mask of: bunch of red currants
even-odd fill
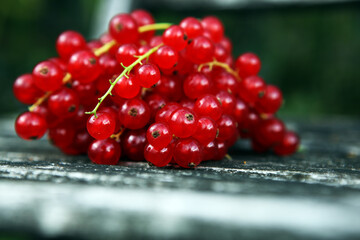
[[[118,14],[111,19],[108,31],[97,40],[86,42],[82,35],[73,31],[62,32],[55,43],[59,57],[51,58],[36,65],[31,74],[24,74],[17,78],[13,87],[14,94],[19,101],[30,106],[28,111],[22,114],[16,119],[15,126],[16,134],[26,140],[39,139],[48,131],[49,141],[65,153],[74,155],[87,153],[92,162],[99,164],[117,164],[122,154],[134,161],[146,160],[156,166],[162,167],[172,163],[185,168],[195,167],[202,161],[223,159],[229,148],[240,138],[250,138],[255,151],[262,152],[271,149],[277,155],[289,155],[296,151],[299,144],[299,138],[294,132],[287,130],[283,122],[274,116],[283,101],[281,91],[275,86],[267,84],[258,75],[261,65],[259,58],[253,53],[244,53],[234,60],[232,56],[232,43],[224,34],[223,24],[218,18],[211,16],[199,20],[192,17],[185,18],[177,25],[165,23],[156,23],[150,13],[144,10],[136,10],[128,14]],[[155,30],[164,30],[161,36],[155,35]]]

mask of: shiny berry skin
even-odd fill
[[[213,46],[215,47],[214,50],[214,57],[217,61],[222,62],[226,62],[227,58],[230,56],[229,53],[221,44],[217,43]]]
[[[122,98],[130,99],[133,98],[139,94],[141,88],[138,82],[139,82],[135,75],[131,74],[130,74],[127,79],[125,76],[123,76],[119,79],[115,85],[114,89],[114,93],[118,96]]]
[[[239,91],[239,96],[246,102],[250,104],[255,104],[258,100],[264,96],[266,88],[266,85],[263,79],[257,76],[251,76],[244,79],[240,82]]]
[[[234,110],[232,114],[233,115],[235,119],[238,124],[242,124],[245,118],[248,113],[249,110],[247,105],[246,105],[244,101],[238,98],[236,98],[235,102],[235,106]]]
[[[35,85],[33,76],[30,74],[23,74],[16,79],[13,85],[13,92],[17,100],[21,102],[22,103],[30,105],[31,104],[35,103],[37,99],[43,95],[43,91],[42,91]]]
[[[155,94],[150,94],[145,97],[144,100],[148,105],[150,109],[151,113],[151,119],[154,119],[157,112],[159,110],[166,105],[167,101],[165,98],[158,94],[154,93]]]
[[[208,32],[211,38],[214,42],[220,42],[224,35],[224,27],[221,21],[216,17],[212,16],[209,16],[202,19],[201,23],[204,30]]]
[[[78,51],[83,50],[87,48],[86,40],[84,38],[80,33],[73,31],[66,31],[62,33],[61,33],[57,39],[56,44],[56,49],[59,55],[63,60],[67,61],[71,56],[73,54]]]
[[[64,121],[49,129],[49,134],[48,134],[50,142],[54,145],[60,148],[64,148],[69,146],[72,143],[75,136],[75,129],[74,129],[72,124],[68,121]]]
[[[199,36],[189,41],[189,43],[186,49],[186,55],[189,60],[190,61],[196,64],[206,63],[207,62],[211,62],[213,59],[215,47],[212,41],[206,37],[202,36]]]
[[[115,107],[108,107],[104,106],[106,107],[101,107],[98,111],[99,114],[101,112],[110,114],[115,121],[115,128],[114,133],[120,132],[119,131],[121,127],[121,123],[119,118],[118,109]]]
[[[280,89],[275,86],[271,85],[267,85],[266,88],[264,96],[260,98],[257,102],[255,106],[258,112],[269,114],[273,114],[277,112],[280,107],[281,107],[283,99]]]
[[[228,54],[229,52],[229,55],[232,51],[233,46],[231,40],[225,36],[220,40],[221,41],[217,44],[219,44],[225,48]]]
[[[293,154],[298,148],[300,140],[298,136],[294,132],[290,131],[286,131],[282,139],[279,144],[276,144],[273,148],[274,153],[281,156],[285,156]]]
[[[226,156],[228,149],[228,148],[225,142],[221,141],[218,141],[217,139],[216,144],[217,151],[215,157],[214,155],[212,160],[221,160]]]
[[[117,51],[116,56],[117,61],[121,64],[121,63],[126,67],[130,65],[135,61],[136,61],[136,57],[133,57],[139,54],[138,53],[138,49],[136,45],[134,44],[124,44],[120,46]]]
[[[64,73],[59,66],[49,61],[45,61],[38,63],[33,70],[32,75],[33,76],[35,85],[40,89],[44,91],[53,91],[59,89],[62,85],[62,80],[64,76]]]
[[[163,167],[169,164],[173,156],[173,147],[170,145],[159,150],[154,147],[153,145],[149,144],[148,143],[145,147],[144,152],[144,156],[147,161],[158,167]]]
[[[142,9],[138,9],[136,10],[135,10],[130,14],[133,19],[134,19],[139,27],[142,26],[156,23],[153,17],[148,11]],[[139,38],[147,41],[154,35],[155,31],[145,31],[147,32],[140,33]]]
[[[229,73],[227,72],[221,72],[220,74],[216,74],[214,77],[214,85],[215,85],[217,89],[219,89],[230,92],[230,93],[235,94],[239,91],[239,83],[235,77]]]
[[[138,29],[138,25],[132,16],[128,14],[119,14],[117,15],[116,15],[110,20],[109,25],[109,32],[113,39],[114,39],[120,44],[129,43],[133,43],[138,39],[139,35]]]
[[[87,50],[82,50],[84,51],[79,51],[73,54],[70,58],[68,64],[68,70],[72,77],[72,78],[77,80],[81,83],[88,83],[93,81],[99,76],[101,72],[101,68],[98,62],[97,58],[92,52]]]
[[[41,138],[45,133],[47,130],[47,126],[46,121],[44,117],[37,113],[29,112],[25,112],[20,115],[17,118],[15,122],[15,130],[18,136],[25,140],[33,140]]]
[[[199,117],[197,124],[197,128],[195,134],[193,134],[193,138],[194,138],[199,141],[202,145],[206,145],[210,142],[214,141],[218,132],[217,125],[215,121],[208,117],[201,117],[200,119]]]
[[[90,159],[93,163],[107,165],[116,165],[119,161],[121,154],[121,149],[120,144],[115,141],[116,140],[112,139],[107,138],[109,139],[100,140],[96,140],[91,143],[88,150],[88,155]]]
[[[203,147],[203,161],[212,160],[217,153],[217,146],[216,141],[211,141],[213,142],[210,142],[206,145]]]
[[[97,101],[93,96],[96,96],[97,91],[96,86],[94,82],[82,84],[78,81],[73,81],[72,86],[72,88],[76,93],[79,99],[80,104],[81,104],[84,106],[90,106],[96,105]]]
[[[174,135],[180,138],[186,138],[191,136],[196,132],[197,126],[197,116],[191,110],[184,108],[180,108],[173,112],[170,118],[169,124],[170,130]]]
[[[143,127],[149,122],[151,114],[150,111],[149,106],[143,100],[137,99],[133,99],[126,101],[121,107],[119,113],[120,120],[125,128],[134,129],[139,129]]]
[[[138,68],[136,72],[136,75],[139,82],[140,86],[147,88],[150,88],[160,80],[160,72],[157,66],[153,64],[144,64]]]
[[[154,89],[153,88],[154,93],[160,94],[161,95],[172,101],[179,101],[183,95],[182,91],[182,87],[181,80],[173,76],[166,76],[162,74],[161,75],[160,79],[157,83]]]
[[[248,110],[244,115],[242,120],[240,124],[238,121],[238,128],[240,135],[240,137],[244,138],[248,138],[252,136],[253,136],[254,131],[260,121],[260,118],[258,114],[257,114],[253,111]]]
[[[156,150],[160,150],[168,146],[170,143],[172,139],[172,134],[169,129],[169,126],[163,123],[153,123],[148,129],[146,134],[147,140]]]
[[[187,37],[185,33],[182,28],[176,25],[172,25],[174,26],[171,26],[167,29],[164,32],[162,36],[163,42],[166,45],[170,46],[177,51],[180,51],[186,47],[187,43]]]
[[[261,145],[266,147],[273,146],[281,142],[284,136],[285,132],[285,126],[282,121],[276,118],[271,118],[263,120],[259,123],[254,131],[254,137],[257,142]]]
[[[203,34],[203,28],[201,24],[196,18],[192,17],[187,17],[181,21],[179,25],[184,31],[187,36],[188,39],[192,39],[199,36]]]
[[[87,43],[87,48],[93,51],[103,46],[103,43],[101,41],[97,40],[93,40]]]
[[[194,106],[194,111],[200,116],[207,116],[211,118],[216,121],[219,119],[223,112],[223,110],[220,101],[213,95],[207,94],[209,95],[205,95],[202,97],[197,99]]]
[[[170,120],[172,113],[176,110],[182,107],[180,104],[173,102],[167,103],[164,107],[157,111],[156,115],[155,116],[155,121],[159,123],[164,123],[168,124]]]
[[[98,61],[101,69],[101,76],[104,76],[108,78],[108,79],[114,75],[115,74],[117,74],[118,75],[123,69],[120,65],[117,60],[113,55],[109,54],[104,54],[100,56]]]
[[[257,55],[256,55],[252,53],[245,53],[241,55],[236,59],[235,64],[240,77],[244,78],[250,76],[256,75],[259,73],[261,66],[261,62]]]
[[[64,87],[60,89],[51,94],[48,100],[48,109],[55,115],[59,117],[67,117],[75,114],[79,107],[79,100],[78,96],[74,90]]]
[[[125,155],[130,159],[136,161],[140,161],[144,160],[144,149],[146,145],[146,130],[144,129],[140,129],[138,130],[131,130],[122,135],[121,140],[122,149],[123,149]]]
[[[171,47],[166,45],[161,47],[154,53],[153,58],[155,63],[162,69],[169,69],[175,66],[178,60],[178,53]]]
[[[231,115],[223,114],[217,122],[218,127],[219,131],[217,138],[217,140],[224,141],[230,139],[237,130],[237,124],[235,120]]]
[[[94,138],[100,140],[105,139],[111,136],[114,132],[116,124],[116,122],[112,115],[108,113],[104,112],[101,112],[97,113],[97,117],[95,117],[95,115],[90,116],[87,122],[87,129],[90,135]]]
[[[227,114],[232,115],[234,112],[236,99],[233,94],[230,93],[226,91],[220,90],[216,95],[217,99],[220,101],[223,111],[224,114]]]
[[[208,77],[201,73],[194,73],[189,75],[188,75],[183,84],[184,92],[187,97],[191,99],[195,99],[204,95],[212,92],[213,85],[211,80]]]
[[[180,166],[184,168],[191,168],[195,167],[201,163],[203,156],[203,151],[201,146],[199,142],[196,140],[192,138],[188,138],[186,139],[180,139],[176,145],[174,151],[174,159],[176,163]]]

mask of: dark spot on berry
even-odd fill
[[[241,129],[240,131],[243,133],[249,133],[249,130],[247,129]]]
[[[176,69],[174,72],[173,70],[173,75],[176,75],[174,76],[178,75],[178,71]]]
[[[219,128],[217,128],[216,135],[216,139],[219,135]]]
[[[65,85],[66,88],[72,88],[72,86],[71,82],[66,82]]]
[[[123,27],[121,23],[119,23],[115,25],[115,27],[116,31],[120,32],[121,31]]]
[[[96,63],[96,59],[94,58],[90,58],[89,61],[91,65],[95,65]]]
[[[188,44],[192,44],[190,43],[194,40],[190,39],[188,42]]]
[[[185,116],[188,121],[193,121],[194,120],[194,116],[191,114],[186,114]]]
[[[139,111],[135,108],[131,108],[128,113],[130,116],[135,117],[137,116],[138,112]]]
[[[194,168],[196,166],[195,163],[191,162],[187,165],[191,168]]]
[[[35,140],[39,138],[36,136],[32,136],[28,138],[31,140]]]
[[[154,88],[158,85],[156,84],[155,84],[150,87],[153,88]]]
[[[258,94],[258,97],[261,98],[265,95],[265,92],[264,91],[260,91]]]
[[[160,135],[159,131],[154,131],[152,134],[153,138],[158,138]]]
[[[164,104],[164,103],[160,105],[159,108],[160,109],[162,109],[166,104]]]
[[[178,63],[175,63],[173,67],[176,67]]]
[[[44,67],[39,70],[40,74],[45,75],[49,72],[48,68],[46,67]]]
[[[186,34],[184,34],[183,39],[186,41],[188,38]]]
[[[68,108],[68,112],[74,112],[76,110],[76,106],[74,105],[72,105]]]

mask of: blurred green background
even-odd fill
[[[227,36],[232,39],[234,46],[233,54],[236,56],[244,52],[250,51],[258,54],[262,61],[262,69],[260,75],[268,82],[279,86],[283,91],[285,103],[280,112],[281,115],[302,116],[324,116],[339,115],[360,116],[360,2],[340,2],[331,4],[299,5],[290,4],[286,5],[262,5],[226,10],[217,8],[200,10],[180,10],[175,7],[155,6],[150,1],[144,6],[135,1],[134,8],[142,7],[151,11],[157,22],[168,22],[177,23],[186,16],[202,17],[208,15],[217,15],[224,23]],[[22,73],[31,72],[36,63],[56,55],[55,42],[58,35],[65,30],[71,29],[81,32],[89,40],[94,27],[94,23],[99,9],[100,0],[67,0],[57,1],[35,0],[1,0],[0,5],[0,114],[18,112],[26,107],[17,102],[12,95],[12,84],[16,77]]]

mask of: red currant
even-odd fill
[[[251,53],[244,53],[237,58],[235,64],[240,76],[240,77],[244,78],[248,76],[250,76],[257,75],[259,72],[261,67],[261,63],[260,60],[255,54]]]
[[[46,121],[43,116],[37,113],[29,112],[25,112],[18,116],[18,117],[15,122],[15,130],[18,136],[26,140],[33,140],[41,138],[45,133],[47,129],[47,126]]]
[[[127,101],[121,106],[119,114],[121,121],[125,128],[134,129],[138,129],[142,128],[149,122],[150,118],[150,110],[147,104],[143,100],[137,99],[132,99]]]
[[[148,141],[155,149],[160,150],[168,146],[170,143],[172,139],[172,135],[167,125],[163,123],[154,123],[148,128],[146,136]]]
[[[82,51],[80,51],[75,53],[71,56],[69,61],[68,64],[68,70],[72,77],[73,78],[77,80],[81,83],[87,83],[92,82],[99,76],[101,72],[101,68],[98,62],[98,60],[96,56],[90,51],[86,50]]]
[[[53,91],[59,89],[62,85],[62,80],[64,76],[64,73],[59,66],[49,61],[45,61],[36,65],[34,69],[32,74],[33,76],[35,85],[40,89],[44,91]]]
[[[169,123],[170,131],[176,136],[180,138],[186,138],[191,136],[196,132],[197,126],[197,118],[195,114],[195,113],[188,109],[184,108],[180,108],[178,109],[172,113]]]
[[[99,112],[95,118],[95,115],[90,116],[87,122],[87,129],[90,135],[94,138],[100,140],[105,139],[111,136],[114,132],[116,124],[116,122],[112,115],[108,113],[104,112]]]
[[[276,154],[282,156],[284,156],[292,154],[298,149],[299,143],[300,142],[299,138],[295,133],[291,131],[286,131],[282,139],[279,144],[275,145],[273,149]]]
[[[220,101],[213,95],[207,94],[209,95],[205,95],[202,97],[197,99],[194,106],[194,111],[200,116],[208,116],[214,120],[217,121],[220,117],[222,115],[223,111]]]
[[[99,164],[110,165],[116,165],[119,161],[121,154],[121,149],[120,144],[115,141],[114,139],[111,139],[107,138],[109,139],[100,140],[96,140],[91,143],[88,150],[88,155],[90,159],[93,163]]]
[[[139,35],[138,29],[138,25],[132,16],[128,14],[118,14],[111,19],[109,25],[109,32],[112,37],[120,44],[129,43],[133,43],[138,39]]]
[[[57,39],[56,44],[56,48],[58,53],[63,60],[67,61],[71,56],[73,54],[78,51],[83,50],[87,48],[86,42],[84,38],[80,33],[73,31],[66,31],[59,35]]]
[[[179,51],[185,48],[187,44],[187,37],[182,28],[176,25],[174,25],[165,30],[162,36],[163,41],[166,45],[170,46],[177,51]]]
[[[169,164],[173,156],[173,151],[172,146],[164,147],[165,148],[159,150],[154,147],[153,145],[149,144],[148,143],[145,147],[144,152],[144,156],[147,161],[158,167],[163,167]]]
[[[13,85],[13,92],[17,100],[25,104],[29,105],[35,103],[37,99],[43,95],[43,92],[35,85],[33,76],[30,74],[25,74],[20,76],[15,80],[15,81]]]
[[[201,146],[199,142],[196,140],[192,138],[188,138],[186,139],[180,139],[176,145],[174,151],[174,159],[176,163],[180,166],[184,168],[191,168],[195,167],[201,163],[203,156],[203,151]]]

